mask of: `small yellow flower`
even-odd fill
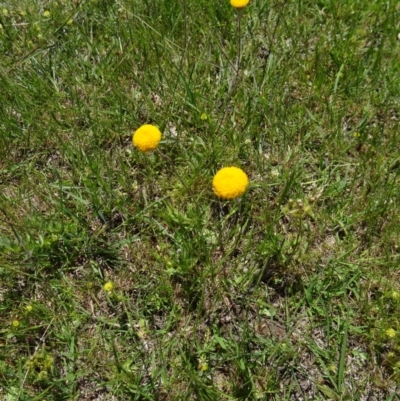
[[[31,312],[33,308],[32,305],[26,305],[25,309],[26,309],[27,312]]]
[[[362,135],[358,132],[354,132],[353,135],[353,137],[357,137],[356,138],[361,136]]]
[[[245,172],[239,168],[235,167],[226,167],[219,170],[214,177],[212,183],[213,189],[215,194],[219,197],[225,199],[233,199],[242,195],[245,191],[249,183],[249,180]]]
[[[72,25],[73,24],[73,20],[71,19],[70,18],[67,22],[67,25]]]
[[[392,328],[390,328],[385,331],[387,332],[385,332],[388,338],[394,338],[396,335],[396,331]]]
[[[12,326],[16,328],[20,325],[20,322],[18,320],[14,320],[12,323]]]
[[[202,113],[200,118],[202,119],[200,120],[207,120],[208,118],[207,114],[206,113]]]
[[[208,367],[207,363],[203,363],[205,362],[199,364],[199,370],[204,371],[205,371],[209,368]]]
[[[201,356],[198,360],[198,370],[203,371],[209,370],[208,369],[208,365],[205,356]]]
[[[6,16],[10,13],[9,12],[6,8],[3,8],[2,11],[3,15]]]
[[[334,364],[330,364],[328,367],[328,370],[333,373],[337,372],[336,371],[336,366]]]
[[[45,12],[44,10],[43,16],[47,18],[50,17],[51,14],[50,11],[46,10]]]
[[[133,135],[133,145],[143,152],[147,152],[155,149],[158,145],[161,139],[161,133],[159,129],[154,125],[146,124],[137,129]]]
[[[397,300],[400,298],[400,293],[397,291],[392,291],[391,295],[392,299]]]
[[[109,281],[105,283],[103,287],[103,289],[107,292],[111,292],[113,290],[114,286],[112,282],[110,281]]]
[[[249,1],[250,0],[230,0],[231,7],[232,6],[236,8],[243,8],[248,5]]]

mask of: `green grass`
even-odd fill
[[[400,144],[399,117],[400,69],[400,7],[397,1],[325,0],[251,1],[241,14],[240,60],[238,72],[238,16],[227,1],[125,0],[64,1],[12,0],[0,3],[0,307],[0,399],[5,401],[112,400],[396,400],[400,382],[400,208]],[[249,176],[251,184],[244,197],[230,202],[217,200],[210,183],[219,167],[240,166]],[[132,146],[131,135],[141,124],[157,124],[164,134],[157,151],[144,155]],[[102,286],[111,280],[114,289],[108,293]]]

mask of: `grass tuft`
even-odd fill
[[[398,36],[400,8],[396,1],[252,1],[239,13],[227,1],[66,1],[10,0],[0,4],[0,255],[0,400],[298,400],[396,399],[400,380],[399,249],[400,234],[399,133],[400,46]],[[243,196],[227,201],[215,197],[211,180],[222,167],[241,167],[251,182]],[[163,135],[154,152],[142,153],[132,145],[132,134],[145,123],[157,126]]]

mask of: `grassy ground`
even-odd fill
[[[332,0],[252,0],[240,17],[226,0],[119,0],[65,1],[11,0],[0,3],[0,309],[0,400],[33,400],[396,400],[400,381],[400,293],[399,274],[400,216],[400,143],[399,122],[400,67],[400,7],[397,1]],[[230,202],[217,200],[211,189],[211,178],[220,167],[234,165],[243,168],[252,182],[245,196]],[[143,155],[131,145],[132,132],[146,122],[159,125],[164,137],[156,151]]]

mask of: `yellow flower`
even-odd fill
[[[9,14],[8,10],[5,8],[3,8],[2,11],[3,15],[6,16]]]
[[[205,356],[201,356],[198,360],[198,370],[203,371],[209,370],[208,369],[208,365]]]
[[[400,298],[400,293],[397,291],[392,291],[391,298],[392,296],[392,299],[396,300]]]
[[[336,371],[336,366],[334,364],[330,364],[328,367],[328,370],[333,373],[337,372]]]
[[[250,0],[231,0],[230,3],[233,7],[238,8],[243,8],[248,5],[249,1]]]
[[[105,283],[103,287],[106,292],[111,292],[113,290],[114,286],[112,282],[110,281],[109,281]]]
[[[142,126],[138,129],[136,131],[133,135],[133,145],[143,152],[147,152],[155,149],[158,145],[161,139],[161,133],[159,129],[153,125],[147,124]]]
[[[396,331],[394,329],[390,328],[386,330],[386,333],[387,337],[392,338],[394,338],[396,335]]]
[[[212,183],[213,189],[215,194],[219,197],[225,199],[233,199],[243,194],[245,191],[249,183],[249,180],[245,172],[239,168],[235,167],[226,167],[219,170],[214,177]]]
[[[16,328],[20,325],[20,322],[18,320],[14,320],[12,323],[12,326]]]
[[[201,116],[201,120],[207,120],[208,118],[207,114],[206,113],[202,113]]]
[[[31,312],[33,308],[32,305],[26,305],[25,309],[26,309],[27,312]]]
[[[200,364],[199,362],[198,369],[202,371],[206,371],[208,368],[208,367],[207,363],[203,362],[201,362]]]
[[[44,10],[43,16],[47,18],[50,17],[51,14],[50,11],[46,10],[45,12]]]

